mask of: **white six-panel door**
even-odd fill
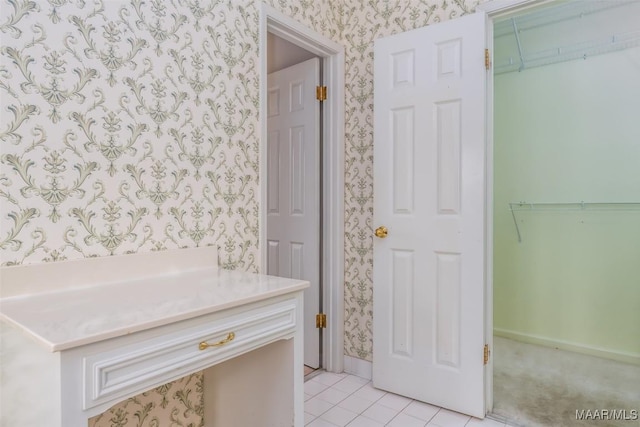
[[[385,226],[389,229],[387,238],[374,237],[374,267],[373,382],[376,387],[478,417],[484,417],[484,377],[483,354],[484,343],[485,147],[485,14],[479,13],[377,40],[375,44],[374,85],[375,89],[374,184],[374,227]]]
[[[304,293],[304,364],[314,368],[319,367],[319,332],[315,325],[315,317],[319,309],[320,239],[320,149],[319,126],[320,114],[319,103],[315,97],[316,87],[319,83],[319,59],[315,58],[268,75],[267,110],[268,129],[267,180],[267,274],[307,280],[312,284]]]

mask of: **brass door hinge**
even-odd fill
[[[320,313],[316,315],[316,328],[326,328],[327,322],[326,318],[326,314],[322,313]]]
[[[485,66],[486,70],[490,70],[491,66],[490,54],[489,49],[485,49]]]
[[[484,365],[487,365],[490,355],[489,345],[487,344],[485,344],[484,349],[484,353],[483,357]]]
[[[325,86],[317,86],[316,89],[316,96],[317,100],[321,101],[321,102],[326,100],[327,98],[327,87]]]

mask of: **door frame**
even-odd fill
[[[493,160],[494,150],[494,116],[493,112],[494,102],[493,96],[494,90],[493,67],[492,65],[491,72],[487,73],[486,96],[486,131],[485,142],[486,193],[485,210],[486,218],[485,230],[486,234],[485,239],[486,244],[485,253],[486,266],[485,291],[485,335],[489,349],[493,352],[493,218],[493,202],[494,164]],[[508,15],[522,12],[526,9],[554,2],[555,0],[498,0],[486,2],[477,6],[476,10],[486,14],[487,19],[486,32],[486,44],[491,56],[491,62],[493,65],[493,30],[494,20]],[[493,409],[493,356],[492,354],[485,368],[485,413],[491,413]]]
[[[327,100],[323,102],[322,139],[322,188],[321,237],[322,243],[321,254],[322,264],[320,269],[322,280],[320,297],[323,310],[327,317],[327,327],[323,330],[321,346],[321,366],[329,372],[342,372],[344,364],[343,350],[344,324],[344,119],[345,115],[344,80],[345,55],[343,46],[312,30],[265,3],[261,3],[259,36],[260,68],[260,184],[259,233],[261,271],[266,271],[267,263],[266,229],[267,219],[266,201],[267,197],[267,122],[266,118],[267,104],[267,34],[271,33],[296,45],[322,58],[323,84],[329,88]]]

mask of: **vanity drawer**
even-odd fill
[[[132,342],[133,334],[121,345],[110,345],[109,350],[93,352],[89,351],[82,357],[83,409],[86,410],[105,403],[116,402],[224,361],[279,339],[291,337],[296,327],[296,299],[289,299],[266,305],[262,304],[248,310],[224,312],[202,316],[194,323],[193,319],[181,328],[174,326],[157,328],[152,332],[153,338],[141,336],[139,342]]]

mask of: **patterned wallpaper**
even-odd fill
[[[0,0],[0,264],[13,265],[206,245],[218,245],[223,267],[258,271],[259,120],[258,29],[260,0]],[[326,36],[346,45],[345,305],[345,355],[370,360],[372,356],[372,241],[373,39],[471,13],[479,0],[265,0],[268,4]],[[91,427],[202,425],[201,375],[194,375],[128,400],[92,421]]]
[[[204,403],[202,398],[203,394],[203,375],[197,373],[159,387],[124,401],[118,404],[101,414],[89,420],[88,427],[199,427],[203,426]]]
[[[1,24],[0,79],[2,122],[0,129],[0,199],[2,203],[0,246],[3,264],[29,263],[207,245],[219,245],[224,267],[258,270],[258,115],[259,93],[257,68],[258,14],[254,0],[223,2],[144,0],[3,0]]]

